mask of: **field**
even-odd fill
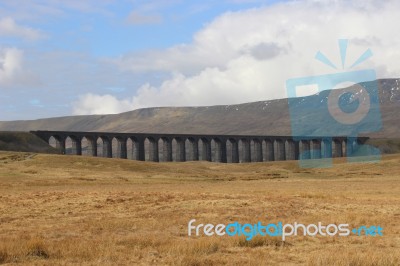
[[[225,265],[400,265],[400,155],[385,155],[380,163],[348,164],[343,158],[335,161],[333,168],[321,169],[299,169],[296,162],[257,163],[247,164],[222,164],[202,162],[170,163],[138,162],[127,160],[9,152],[1,152],[0,157],[0,264],[53,265]],[[376,225],[383,227],[383,236],[363,236],[333,237],[291,236],[283,243],[279,237],[257,237],[247,242],[244,237],[188,236],[188,222],[195,218],[197,223],[229,223],[235,221],[243,223],[269,222],[298,223],[348,223],[353,226]]]

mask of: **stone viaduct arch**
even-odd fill
[[[82,140],[85,139],[85,148],[90,156],[98,157],[99,144],[101,147],[102,157],[112,158],[115,151],[117,158],[138,160],[143,161],[147,160],[155,162],[163,161],[168,162],[175,161],[179,162],[200,160],[209,161],[224,163],[228,162],[237,163],[307,159],[312,159],[349,156],[355,150],[358,143],[363,143],[369,138],[365,137],[352,138],[340,137],[307,137],[277,136],[253,136],[231,135],[205,135],[181,134],[124,133],[86,132],[52,131],[30,131],[47,142],[55,140],[56,147],[62,155],[66,153],[66,141],[68,137],[71,141],[71,147],[73,155],[82,155]],[[132,143],[131,156],[128,156],[128,141]],[[145,141],[150,144],[145,148]],[[175,143],[175,151],[172,149]]]

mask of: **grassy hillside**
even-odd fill
[[[398,138],[391,139],[383,138],[372,138],[374,139],[369,139],[366,143],[366,144],[371,145],[378,148],[381,152],[383,154],[389,154],[400,153],[400,139]]]
[[[0,132],[0,150],[7,151],[23,151],[28,152],[51,153],[57,153],[57,150],[53,148],[47,143],[35,135],[27,132]]]
[[[33,130],[53,130],[86,131],[131,132],[151,132],[201,134],[240,134],[263,135],[291,135],[291,122],[288,103],[288,99],[281,99],[240,104],[202,107],[167,107],[145,108],[119,114],[105,115],[72,116],[24,121],[18,121],[0,122],[0,130],[26,131]],[[379,132],[365,132],[369,136],[384,138],[400,138],[400,122],[398,114],[400,110],[400,88],[396,79],[379,80],[380,109],[383,127]],[[311,122],[319,122],[322,126],[317,129],[310,129],[310,134],[320,135],[318,130],[328,128],[333,132],[338,132],[332,127],[336,123],[327,123],[332,119],[327,111],[326,101],[330,91],[324,91],[315,95],[298,98],[291,102],[295,112],[304,114],[304,128]],[[321,119],[320,114],[324,114]]]

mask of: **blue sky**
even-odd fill
[[[316,52],[322,50],[332,58],[337,59],[337,39],[346,38],[350,39],[349,48],[355,58],[368,48],[373,49],[375,57],[361,67],[375,68],[379,77],[398,77],[400,68],[391,61],[400,58],[398,47],[400,38],[392,34],[393,25],[398,25],[398,17],[395,12],[400,6],[396,1],[332,1],[268,1],[246,0],[201,1],[69,0],[36,0],[31,1],[13,0],[0,0],[0,120],[34,119],[45,117],[88,114],[118,113],[144,107],[163,106],[190,106],[237,103],[286,97],[284,85],[286,79],[298,76],[328,73],[330,70],[313,59]]]
[[[131,52],[159,48],[166,48],[181,43],[187,43],[191,42],[193,34],[220,14],[227,12],[232,12],[274,4],[279,1],[268,0],[208,1],[181,1],[177,0],[165,1],[161,0],[149,1],[122,0],[118,1],[95,1],[89,0],[75,1],[28,1],[6,1],[0,1],[1,17],[6,18],[12,18],[15,23],[21,22],[21,26],[39,30],[43,36],[37,38],[41,41],[26,43],[17,36],[1,36],[2,45],[8,45],[45,51],[60,50],[89,53],[94,56],[116,56]]]

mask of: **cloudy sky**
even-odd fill
[[[240,103],[286,97],[285,81],[290,78],[350,71],[348,67],[367,49],[371,49],[374,56],[351,70],[375,69],[378,78],[398,78],[400,74],[400,37],[398,33],[400,1],[360,0],[349,1],[339,0],[326,1],[322,0],[287,1],[259,0],[184,1],[180,0],[33,0],[0,0],[0,120],[32,119],[46,117],[72,115],[117,113],[144,107],[165,106],[191,106]],[[343,70],[337,39],[349,39],[347,59]],[[339,68],[334,69],[314,59],[319,50]]]

